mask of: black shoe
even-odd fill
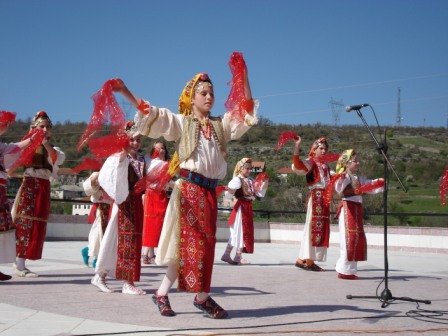
[[[164,316],[175,316],[175,312],[171,308],[169,300],[168,295],[158,295],[156,291],[152,297],[152,300],[157,306],[161,315]]]
[[[224,319],[228,317],[228,313],[221,307],[209,296],[206,300],[201,303],[199,303],[197,296],[196,296],[194,300],[194,306],[206,313],[208,317],[215,319]]]

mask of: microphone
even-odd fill
[[[350,112],[354,110],[360,110],[361,108],[369,106],[369,104],[362,104],[358,105],[346,106],[346,109],[345,107],[346,112]]]

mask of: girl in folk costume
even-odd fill
[[[155,182],[146,189],[144,199],[144,212],[142,261],[143,264],[155,264],[155,249],[158,245],[166,209],[168,205],[168,198],[166,190],[168,188],[169,184],[164,188],[160,190],[154,187]],[[147,170],[147,174],[151,174],[151,172],[159,168],[164,162],[169,161],[170,157],[165,142],[157,141],[153,143],[150,153],[150,161]]]
[[[84,259],[84,263],[88,266],[89,257],[94,257],[92,267],[95,268],[102,240],[108,224],[111,205],[113,201],[104,191],[101,187],[98,181],[99,172],[93,172],[83,183],[84,190],[87,196],[89,196],[93,205],[89,215],[88,221],[92,226],[88,237],[87,258],[84,257],[85,249],[82,250]]]
[[[85,194],[89,197],[93,205],[88,216],[88,223],[92,224],[88,238],[88,246],[81,249],[81,254],[85,265],[89,267],[89,258],[94,257],[95,258],[92,263],[92,267],[95,268],[96,262],[96,258],[98,255],[100,243],[105,231],[108,221],[109,212],[112,201],[99,185],[98,180],[99,171],[101,168],[103,162],[87,156],[78,166],[72,169],[73,173],[77,174],[83,171],[93,171],[91,175],[83,182],[83,187]]]
[[[237,163],[234,171],[233,178],[228,184],[228,189],[225,193],[225,198],[229,199],[236,198],[237,200],[229,219],[230,233],[230,237],[225,251],[220,260],[233,265],[239,265],[249,264],[251,263],[242,257],[242,253],[253,253],[254,247],[254,227],[253,220],[252,203],[255,197],[264,197],[268,186],[267,174],[263,175],[258,184],[249,177],[252,167],[252,160],[249,158],[243,158]],[[236,249],[236,254],[233,260],[230,255],[234,246]]]
[[[334,185],[336,192],[342,196],[338,211],[335,217],[339,219],[339,225],[340,255],[336,265],[336,270],[340,279],[345,279],[354,280],[358,279],[357,272],[357,262],[367,260],[367,245],[366,238],[363,227],[363,218],[362,193],[378,193],[383,191],[384,179],[369,180],[357,174],[359,166],[359,160],[354,149],[348,149],[343,152],[338,161]]]
[[[169,141],[175,141],[180,165],[179,178],[176,182],[168,205],[159,242],[156,263],[160,265],[168,265],[167,272],[160,286],[152,298],[163,316],[174,316],[168,297],[168,293],[174,282],[178,278],[178,290],[198,293],[192,304],[212,318],[220,319],[228,316],[227,312],[216,303],[209,295],[213,268],[216,239],[217,205],[216,188],[219,180],[225,177],[227,169],[226,156],[226,144],[231,140],[239,138],[257,122],[254,112],[254,103],[252,99],[245,62],[240,53],[234,53],[229,64],[236,69],[232,81],[233,85],[230,96],[235,100],[228,99],[225,106],[231,109],[225,113],[223,117],[214,117],[210,115],[215,101],[213,85],[208,75],[204,73],[197,74],[185,87],[179,99],[179,115],[165,108],[150,107],[148,103],[133,95],[124,85],[115,89],[121,92],[139,109],[136,117],[139,122],[139,132],[154,139],[162,136]],[[171,167],[175,167],[176,155],[171,161]],[[231,95],[238,91],[237,97]]]
[[[16,254],[16,245],[15,226],[12,220],[11,213],[10,204],[7,198],[7,192],[6,185],[8,177],[7,171],[9,168],[6,161],[9,157],[14,156],[23,148],[28,147],[33,141],[37,141],[32,136],[27,139],[21,141],[17,143],[8,144],[0,143],[0,264],[14,262]],[[4,134],[7,130],[10,124],[14,122],[16,115],[14,112],[0,111],[0,135]],[[11,280],[11,276],[0,272],[0,281]]]
[[[13,266],[16,275],[22,277],[37,277],[38,275],[26,268],[25,261],[28,259],[33,260],[37,260],[41,259],[46,232],[47,223],[50,212],[50,195],[51,191],[50,180],[57,177],[59,167],[65,159],[65,154],[57,147],[53,147],[50,142],[52,123],[46,112],[41,111],[36,114],[31,123],[30,134],[39,129],[43,134],[43,139],[41,143],[35,150],[31,159],[24,165],[23,182],[17,194],[12,210],[12,214],[16,228],[16,261]]]
[[[329,166],[324,160],[325,155],[328,149],[328,141],[324,138],[320,138],[315,141],[312,146],[307,159],[301,160],[299,156],[301,137],[297,136],[295,140],[295,144],[292,169],[296,174],[306,176],[307,185],[310,191],[308,199],[306,220],[298,259],[295,264],[298,267],[306,270],[320,272],[324,270],[313,261],[325,261],[329,244],[330,226],[330,210],[329,203],[325,202],[324,197],[324,192],[330,181],[332,172]]]
[[[142,194],[134,192],[133,187],[145,174],[145,163],[143,157],[139,157],[137,153],[141,146],[141,136],[137,133],[134,121],[128,121],[124,129],[128,137],[128,145],[120,152],[112,155],[107,158],[99,173],[98,179],[100,187],[114,200],[109,220],[100,248],[95,270],[95,275],[91,282],[103,292],[108,293],[114,292],[107,286],[106,279],[107,275],[114,271],[116,279],[125,280],[122,289],[122,294],[141,295],[147,294],[133,283],[140,280],[141,268],[140,258],[143,221],[143,211]]]

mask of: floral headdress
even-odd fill
[[[200,82],[207,82],[213,84],[212,83],[207,73],[199,73],[192,78],[186,85],[181,94],[179,100],[178,108],[178,112],[186,116],[191,114],[192,108],[191,101],[193,97],[196,85]]]
[[[348,161],[349,163],[356,155],[356,151],[353,149],[347,149],[349,150],[344,150],[338,160],[336,167],[336,173],[339,174],[345,172]]]
[[[131,138],[135,137],[138,133],[137,132],[137,127],[136,123],[132,120],[129,120],[125,123],[124,128],[124,132]]]
[[[38,112],[37,112],[32,121],[30,127],[33,129],[37,127],[41,122],[45,120],[48,121],[50,129],[53,126],[51,120],[45,111],[40,111]]]
[[[322,137],[322,138],[317,139],[313,144],[309,152],[308,157],[310,159],[314,157],[314,153],[316,149],[320,146],[324,145],[328,150],[329,146],[326,138]]]
[[[247,164],[252,163],[252,159],[250,158],[244,158],[237,162],[237,163],[235,167],[233,175],[234,177],[238,175],[239,174],[242,167]]]

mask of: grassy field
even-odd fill
[[[428,214],[428,216],[391,216],[391,225],[429,226],[432,227],[448,227],[448,206],[441,206],[441,201],[439,193],[439,185],[434,183],[427,185],[411,184],[407,193],[400,190],[390,190],[388,200],[388,212],[411,213],[417,213]],[[446,215],[444,216],[430,216],[434,214]]]
[[[397,140],[404,146],[414,148],[418,148],[421,150],[423,150],[431,152],[437,152],[444,151],[448,150],[446,144],[432,140],[422,136],[400,136]]]

